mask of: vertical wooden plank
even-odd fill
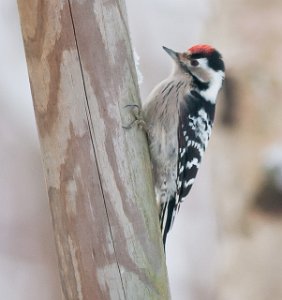
[[[102,1],[86,0],[75,1],[59,0],[44,1],[36,0],[18,0],[20,15],[35,111],[41,145],[60,268],[63,292],[66,299],[168,299],[169,295],[164,255],[161,242],[146,139],[143,133],[135,129],[126,131],[122,128],[123,122],[128,122],[129,112],[122,108],[129,103],[139,103],[135,71],[128,32],[124,1],[106,0]]]

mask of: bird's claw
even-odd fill
[[[146,123],[143,118],[142,111],[139,105],[135,104],[129,104],[124,107],[125,108],[130,108],[133,115],[135,119],[132,122],[125,126],[121,126],[125,129],[129,129],[134,128],[132,127],[136,125],[138,127],[144,129],[147,133],[147,130]]]

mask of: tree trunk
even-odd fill
[[[139,129],[123,130],[122,125],[130,122],[130,111],[124,108],[125,104],[140,103],[130,42],[124,0],[82,0],[78,1],[54,0],[47,1],[35,0],[18,0],[27,61],[37,123],[38,127],[56,242],[63,293],[66,299],[169,299],[166,268],[152,183],[152,178],[147,143],[144,133]]]

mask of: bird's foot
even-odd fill
[[[139,105],[135,104],[129,104],[124,107],[125,108],[129,108],[135,119],[132,122],[125,126],[122,127],[125,129],[130,129],[136,126],[146,131],[147,133],[147,127],[143,117],[142,110]]]

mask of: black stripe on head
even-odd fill
[[[224,62],[223,62],[221,54],[217,51],[216,50],[212,52],[211,52],[208,57],[208,64],[213,70],[218,71],[223,71],[224,73],[225,69]]]
[[[196,87],[201,91],[204,91],[208,89],[209,87],[209,82],[205,82],[201,81],[195,76],[191,73],[190,73],[193,79],[193,82]]]
[[[221,54],[216,50],[214,50],[208,53],[195,53],[191,55],[191,58],[194,59],[207,58],[209,67],[216,71],[223,71],[224,73],[225,69],[224,62],[223,62]]]

